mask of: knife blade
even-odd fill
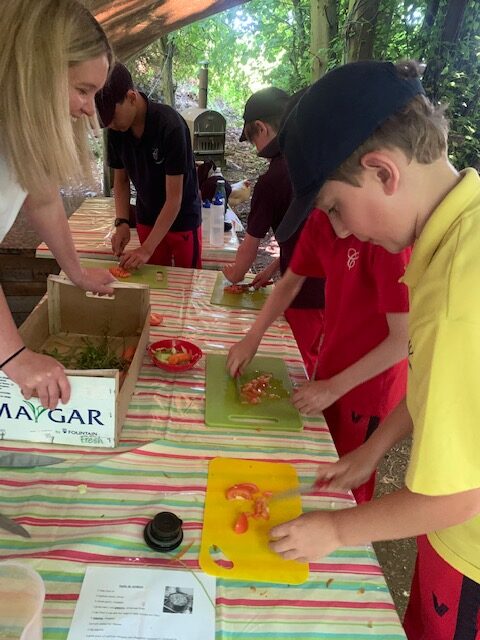
[[[308,493],[313,490],[314,487],[310,486],[298,486],[286,490],[281,492],[275,493],[270,496],[269,501],[283,500],[289,498],[303,495]]]
[[[13,534],[21,536],[25,538],[31,538],[30,534],[23,526],[19,524],[15,521],[8,517],[0,513],[0,527]]]
[[[0,455],[0,467],[21,468],[28,468],[46,466],[66,461],[65,459],[58,457],[20,452],[2,452]]]
[[[241,384],[240,379],[240,375],[237,373],[234,378],[236,390],[237,401],[241,403],[242,401]]]
[[[255,285],[251,282],[239,282],[241,283],[237,283],[237,286],[243,287],[247,290],[251,288],[255,289]],[[261,285],[257,288],[261,289],[274,284],[274,280],[270,280]]]

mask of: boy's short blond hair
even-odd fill
[[[449,125],[445,115],[445,107],[439,105],[435,106],[430,100],[423,95],[417,95],[406,106],[383,122],[369,138],[365,141],[330,175],[328,179],[346,182],[355,186],[359,185],[357,177],[362,170],[361,159],[367,153],[384,148],[391,149],[400,149],[405,155],[409,161],[414,160],[421,164],[430,164],[440,158],[447,150],[447,145]],[[406,78],[419,77],[419,68],[417,63],[413,61],[405,61],[395,65],[399,75]]]

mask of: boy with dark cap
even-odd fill
[[[358,507],[334,512],[311,512],[271,529],[271,548],[286,558],[316,560],[339,547],[419,535],[417,563],[404,624],[409,640],[476,640],[479,630],[480,596],[480,466],[478,462],[478,426],[480,422],[478,371],[480,360],[480,301],[477,292],[480,275],[480,178],[474,168],[458,172],[447,159],[447,124],[442,112],[425,98],[415,65],[365,61],[336,68],[312,86],[291,113],[281,133],[280,144],[287,158],[296,196],[279,232],[281,238],[288,237],[307,216],[314,201],[325,211],[336,226],[395,252],[415,243],[412,257],[403,279],[410,291],[409,340],[409,377],[406,397],[363,446],[333,464],[321,467],[317,478],[331,487],[353,487],[362,482],[394,443],[413,431],[412,453],[406,476],[406,488]]]
[[[260,157],[264,157],[270,160],[268,169],[258,180],[253,192],[245,237],[237,252],[235,263],[223,268],[224,275],[233,283],[240,282],[255,261],[260,243],[270,228],[275,232],[290,204],[293,193],[286,163],[280,151],[276,137],[284,114],[289,104],[290,98],[287,93],[277,87],[268,87],[255,93],[247,100],[243,115],[244,125],[239,141],[247,140],[256,147]],[[285,317],[289,323],[305,364],[309,376],[315,368],[321,338],[323,334],[324,280],[317,278],[308,278],[285,311]],[[279,243],[280,257],[267,266],[253,281],[254,286],[261,286],[271,279],[278,270],[283,274],[288,265],[301,230],[296,233],[285,242]]]
[[[124,65],[117,62],[104,88],[96,95],[96,106],[102,125],[108,128],[108,163],[114,170],[114,192],[116,213],[115,232],[112,238],[112,248],[116,256],[121,256],[120,265],[127,269],[135,269],[146,263],[201,268],[201,208],[196,171],[188,127],[182,117],[170,106],[153,102],[135,88],[130,73]],[[136,226],[141,246],[135,250],[123,252],[130,239],[129,223],[130,179],[136,188]]]

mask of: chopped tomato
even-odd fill
[[[119,266],[113,266],[109,268],[109,272],[116,278],[126,278],[130,276],[131,276],[131,272]]]
[[[249,285],[243,284],[244,285],[237,284],[234,284],[224,287],[224,293],[239,294],[241,294],[249,292]]]
[[[240,393],[242,403],[247,404],[260,404],[264,398],[272,399],[279,398],[279,395],[270,393],[270,382],[273,375],[270,373],[265,373],[259,375],[241,386]]]
[[[253,499],[254,494],[258,493],[259,489],[257,485],[253,483],[239,483],[228,488],[226,492],[226,498],[229,500],[241,499],[242,500],[249,500]]]
[[[267,502],[267,498],[264,496],[260,496],[253,499],[255,500],[253,505],[254,509],[253,514],[253,518],[257,519],[261,518],[266,520],[270,520],[270,511]]]
[[[243,512],[241,512],[238,516],[234,524],[233,530],[234,528],[235,533],[240,534],[241,534],[245,533],[248,529],[248,522],[247,515]]]
[[[155,313],[151,313],[149,322],[150,326],[160,326],[163,322],[164,319],[162,315]]]

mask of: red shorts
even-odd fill
[[[356,449],[366,441],[379,425],[380,421],[380,416],[357,415],[352,409],[350,403],[343,402],[342,397],[336,402],[324,410],[323,413],[337,450],[340,457]],[[367,482],[357,488],[352,490],[358,504],[371,500],[374,491],[375,485],[376,472],[374,472]]]
[[[289,324],[298,346],[304,362],[309,379],[315,369],[320,347],[324,332],[324,309],[318,309],[288,308],[284,313],[285,317]]]
[[[463,575],[446,562],[432,547],[426,536],[420,536],[417,540],[418,551],[410,598],[404,620],[404,627],[409,640],[480,640],[480,584]]]
[[[202,265],[201,261],[202,243],[201,226],[194,230],[174,232],[169,231],[157,247],[148,261],[149,264],[201,269]],[[138,233],[139,239],[142,244],[148,237],[153,227],[137,223],[136,228]]]

